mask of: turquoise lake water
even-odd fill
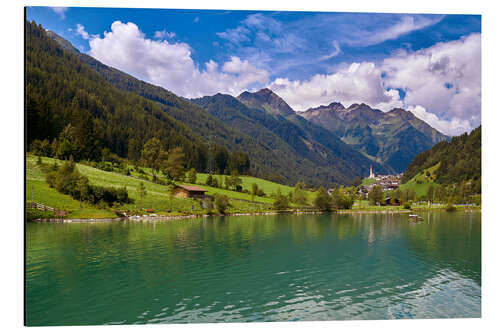
[[[26,280],[27,325],[70,325],[275,321],[434,318],[468,318],[481,316],[481,213],[447,212],[423,213],[424,222],[410,223],[406,214],[369,214],[343,215],[339,214],[223,217],[176,221],[57,224],[28,223],[27,227]]]

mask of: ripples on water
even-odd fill
[[[93,224],[29,224],[27,230],[27,319],[29,325],[118,324],[196,322],[227,322],[317,320],[479,317],[481,308],[481,213],[431,213],[419,224],[409,223],[405,215],[337,215],[236,217],[149,223],[130,222]]]

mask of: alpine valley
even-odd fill
[[[482,318],[481,258],[482,198],[481,149],[481,15],[308,12],[288,11],[147,8],[55,7],[25,6],[24,41],[24,246],[24,326],[41,326],[288,322],[302,321]]]
[[[147,83],[106,65],[74,48],[67,40],[33,22],[26,22],[26,83],[28,126],[28,145],[36,139],[52,142],[65,136],[69,123],[74,126],[73,135],[81,147],[78,159],[99,160],[102,148],[108,148],[110,152],[132,161],[139,159],[140,149],[151,138],[158,137],[165,148],[182,147],[186,155],[186,166],[203,173],[209,168],[210,152],[215,154],[215,170],[221,173],[228,172],[227,162],[231,154],[243,153],[248,155],[250,166],[246,172],[250,175],[290,185],[303,181],[312,186],[332,186],[352,183],[361,177],[367,176],[371,164],[378,175],[403,172],[416,155],[449,138],[402,108],[384,112],[363,104],[354,104],[348,107],[335,103],[301,112],[292,109],[283,99],[267,88],[254,92],[244,92],[237,96],[218,94],[190,100],[176,95],[166,89]]]
[[[345,142],[368,158],[383,164],[397,172],[403,172],[418,152],[429,149],[437,143],[449,138],[409,112],[402,109],[393,109],[388,112],[383,112],[364,104],[354,104],[346,108],[341,104],[334,102],[329,105],[310,109],[300,113],[304,118],[332,132],[338,136]]]

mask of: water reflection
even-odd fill
[[[27,292],[28,324],[35,325],[183,322],[367,319],[400,318],[473,317],[480,316],[481,278],[481,230],[480,213],[430,213],[421,224],[410,224],[405,215],[383,214],[226,217],[164,222],[131,222],[92,224],[29,224],[27,230]]]

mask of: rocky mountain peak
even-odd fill
[[[328,105],[328,108],[335,110],[343,110],[346,108],[339,102],[333,102]]]
[[[253,107],[261,107],[266,105],[274,110],[279,113],[286,115],[295,114],[295,111],[279,96],[271,90],[267,88],[262,89],[253,93],[246,91],[240,94],[237,98],[244,103]]]

